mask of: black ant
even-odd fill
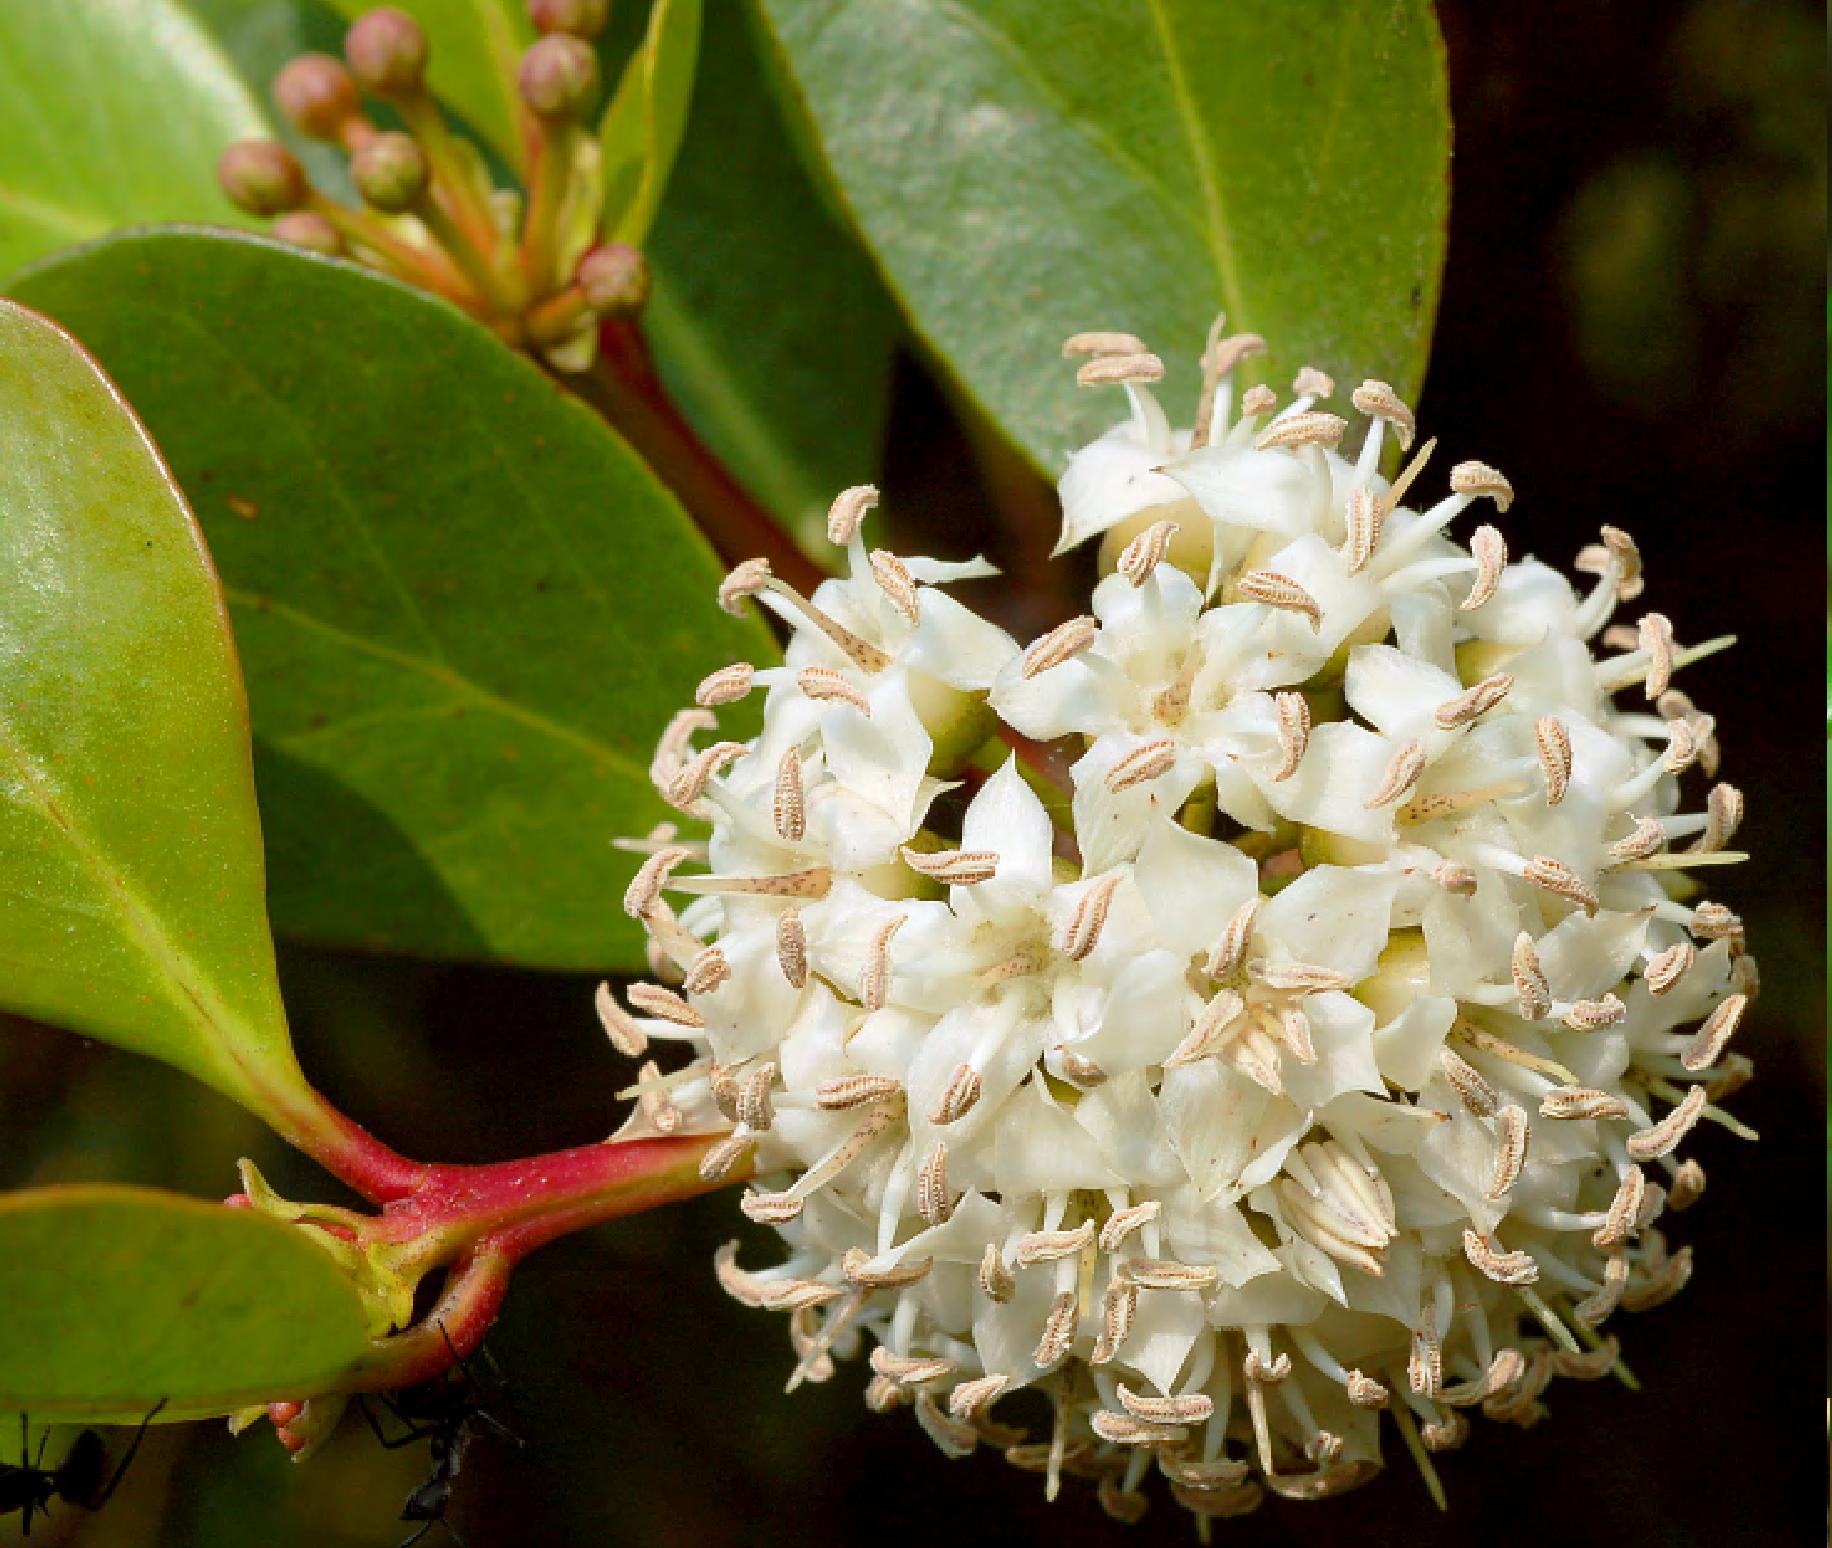
[[[433,1466],[430,1475],[409,1493],[399,1519],[423,1524],[398,1546],[405,1548],[417,1543],[436,1525],[443,1525],[462,1548],[462,1541],[446,1520],[454,1481],[466,1450],[478,1427],[486,1428],[520,1448],[525,1441],[487,1409],[506,1396],[508,1383],[488,1350],[481,1347],[475,1353],[485,1371],[480,1381],[440,1324],[458,1379],[443,1378],[412,1388],[377,1394],[378,1400],[406,1430],[391,1439],[366,1401],[358,1397],[358,1406],[379,1443],[390,1451],[427,1439]]]
[[[110,1476],[107,1472],[108,1451],[97,1430],[82,1429],[59,1465],[52,1470],[42,1466],[50,1432],[42,1436],[35,1460],[30,1454],[28,1419],[21,1413],[21,1451],[18,1465],[0,1463],[0,1517],[22,1512],[22,1535],[29,1536],[34,1514],[48,1515],[51,1502],[57,1498],[91,1511],[102,1508],[115,1491],[129,1467],[153,1418],[166,1406],[164,1398],[143,1418],[122,1460]]]

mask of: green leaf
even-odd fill
[[[721,6],[704,34],[693,114],[648,247],[655,287],[642,321],[666,383],[706,442],[788,529],[825,554],[825,510],[838,489],[876,479],[888,409],[892,356],[899,329],[894,306],[856,240],[829,212],[803,169],[765,77],[758,28],[735,6]]]
[[[263,905],[262,846],[250,768],[246,705],[220,594],[197,528],[140,425],[92,360],[46,319],[0,301],[0,1008],[77,1030],[170,1062],[263,1114],[304,1091],[286,1030]]]
[[[223,54],[200,25],[171,0],[14,0],[0,5],[0,276],[63,246],[102,235],[120,225],[184,218],[244,222],[215,184],[214,168],[221,151],[234,140],[267,133],[261,111]]]
[[[226,1413],[240,1406],[323,1391],[367,1351],[364,1305],[350,1280],[302,1231],[246,1209],[232,1209],[150,1189],[84,1185],[30,1190],[0,1197],[0,1306],[6,1307],[6,1337],[0,1341],[0,1408],[39,1416],[136,1423],[161,1399],[166,1420]]]
[[[394,5],[419,21],[429,41],[428,84],[433,93],[450,105],[508,166],[521,167],[524,158],[518,130],[520,107],[517,80],[521,55],[536,36],[522,0],[393,0]],[[330,0],[351,21],[378,7],[370,0]]]
[[[682,141],[694,92],[695,67],[700,45],[703,0],[653,0],[645,42],[628,63],[600,130],[605,182],[606,238],[640,246],[648,236]]]
[[[1203,334],[1217,311],[1271,341],[1270,378],[1282,384],[1304,362],[1326,369],[1348,386],[1375,375],[1411,394],[1421,381],[1444,249],[1450,131],[1443,49],[1428,0],[967,0],[760,0],[845,199],[914,323],[1007,433],[1045,470],[1058,470],[1068,449],[1116,416],[1105,395],[1079,394],[1057,355],[1059,340],[1082,328],[1121,328],[1143,335],[1170,363],[1169,400],[1189,419]]]
[[[721,570],[674,500],[604,422],[451,307],[363,270],[250,238],[179,232],[125,236],[46,266],[21,280],[19,292],[84,337],[138,404],[197,508],[225,582],[253,700],[256,761],[272,876],[268,905],[278,929],[319,941],[438,956],[490,957],[564,969],[640,963],[640,935],[616,905],[634,862],[610,844],[667,816],[646,776],[655,737],[704,673],[737,657],[767,661],[774,649],[761,624],[730,619],[712,601]]]

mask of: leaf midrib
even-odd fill
[[[444,663],[432,661],[357,634],[293,606],[242,588],[225,585],[223,591],[230,603],[321,636],[346,649],[378,659],[432,681],[485,710],[544,735],[613,768],[626,777],[647,784],[648,770],[628,754],[590,735],[492,691]]]

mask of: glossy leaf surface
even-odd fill
[[[673,499],[603,421],[452,308],[367,272],[251,239],[171,233],[121,238],[28,275],[19,291],[83,335],[138,403],[195,503],[224,578],[251,692],[275,927],[314,940],[385,950],[579,968],[639,963],[639,934],[616,905],[634,862],[610,846],[666,816],[646,774],[655,738],[704,673],[736,657],[765,661],[774,649],[760,624],[729,619],[712,600],[721,569]]]
[[[1427,0],[1229,0],[761,0],[821,145],[854,216],[913,322],[1012,439],[1052,474],[1073,446],[1121,416],[1118,405],[1078,391],[1057,353],[1062,339],[1085,328],[1127,329],[1144,337],[1171,365],[1167,399],[1188,423],[1204,333],[1217,312],[1272,342],[1267,376],[1280,390],[1302,363],[1325,368],[1347,388],[1375,375],[1411,394],[1421,380],[1444,250],[1450,127],[1442,44]]]

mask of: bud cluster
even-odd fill
[[[1718,1105],[1751,1071],[1728,1046],[1758,988],[1740,920],[1692,879],[1728,862],[1744,799],[1721,781],[1688,811],[1681,785],[1719,763],[1714,723],[1674,685],[1680,668],[1728,642],[1682,646],[1664,614],[1614,621],[1644,590],[1640,550],[1615,526],[1578,557],[1584,592],[1482,521],[1460,540],[1451,526],[1480,500],[1505,512],[1515,492],[1493,467],[1458,463],[1441,497],[1408,505],[1428,466],[1408,406],[1379,381],[1349,395],[1367,429],[1351,461],[1327,376],[1307,368],[1288,402],[1234,378],[1262,342],[1215,330],[1194,429],[1176,431],[1152,392],[1162,362],[1124,333],[1071,339],[1083,384],[1123,389],[1131,417],[1074,456],[1062,482],[1065,547],[1101,536],[1112,568],[1080,615],[1024,647],[941,589],[990,567],[893,554],[861,536],[875,490],[847,490],[830,516],[848,571],[805,596],[754,559],[726,578],[721,604],[765,607],[792,631],[783,664],[716,671],[663,735],[651,773],[684,822],[652,833],[624,906],[647,929],[655,980],[598,996],[613,1045],[641,1064],[628,1134],[716,1134],[706,1176],[751,1180],[742,1211],[781,1235],[780,1261],[745,1266],[734,1241],[715,1266],[732,1296],[788,1316],[795,1386],[869,1347],[869,1407],[906,1408],[950,1457],[990,1445],[1025,1469],[1092,1478],[1109,1513],[1135,1520],[1151,1470],[1202,1517],[1339,1493],[1373,1474],[1390,1423],[1421,1464],[1468,1436],[1471,1416],[1529,1426],[1550,1381],[1620,1372],[1612,1321],[1673,1296],[1693,1266],[1660,1227],[1705,1188],[1692,1147],[1702,1123],[1748,1133]],[[748,740],[717,740],[719,713],[760,692],[763,729]],[[1022,1388],[1046,1399],[1041,1432],[1015,1427]],[[1051,788],[1036,747],[1072,760],[1068,789]],[[1390,442],[1412,456],[1391,482],[1380,469]],[[692,1056],[664,1071],[658,1044]]]
[[[646,299],[649,279],[640,251],[623,244],[597,244],[602,191],[597,143],[585,125],[602,92],[594,39],[606,24],[607,0],[530,0],[530,15],[542,36],[523,53],[517,74],[527,195],[496,188],[476,147],[454,134],[427,89],[428,43],[418,23],[401,9],[383,6],[360,17],[346,33],[344,60],[312,52],[289,61],[274,82],[275,103],[300,134],[343,149],[362,208],[346,208],[314,187],[297,157],[277,142],[256,139],[230,146],[219,161],[219,181],[240,209],[273,221],[276,237],[325,256],[347,256],[445,297],[478,318],[512,345],[538,352],[557,369],[584,370],[594,357],[600,319],[635,314]],[[380,129],[365,109],[365,96],[387,104],[402,128]]]

